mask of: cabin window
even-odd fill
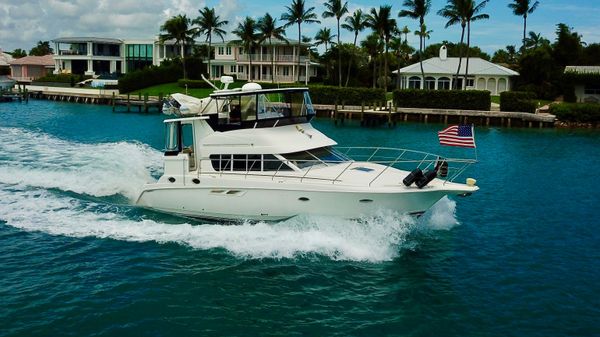
[[[214,154],[209,157],[214,170],[219,172],[224,171],[236,171],[240,172],[261,171],[290,171],[293,169],[287,165],[274,155],[266,154],[268,155],[259,155],[255,154],[251,155]]]
[[[241,120],[244,121],[256,120],[256,95],[250,95],[246,96],[241,96],[240,98],[241,116]]]
[[[178,130],[180,124],[176,122],[166,123],[165,136],[165,153],[179,152],[180,148],[180,139]]]
[[[319,165],[323,164],[325,165],[336,164],[348,160],[344,155],[336,151],[329,147],[323,147],[319,148],[310,150],[291,153],[285,154],[283,156],[292,163],[292,164],[301,169],[315,165]]]

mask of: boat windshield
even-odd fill
[[[292,153],[282,154],[283,157],[300,169],[302,169],[316,165],[323,165],[328,166],[351,160],[350,158],[330,147],[324,147]]]
[[[237,92],[231,95],[218,95],[219,107],[218,119],[213,119],[210,126],[219,131],[242,128],[254,128],[278,126],[308,122],[315,115],[315,111],[307,89],[292,89],[288,90],[264,90],[256,93],[250,92]]]

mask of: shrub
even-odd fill
[[[375,103],[385,103],[386,99],[385,93],[383,89],[377,89],[357,87],[344,87],[321,85],[309,84],[308,86],[312,102],[316,104],[332,105],[336,104],[343,105],[361,105],[363,102],[367,105]],[[283,88],[292,87],[305,87],[305,84],[291,83],[260,83],[263,89]]]
[[[522,112],[535,113],[537,107],[537,103],[535,100],[536,97],[534,93],[530,92],[518,91],[508,91],[506,92],[502,92],[500,96],[500,110],[508,112]]]
[[[480,110],[489,111],[491,106],[491,97],[489,91],[467,90],[428,90],[406,89],[404,90],[396,90],[393,94],[393,98],[396,105],[400,107],[413,108],[427,108],[450,109],[475,110]]]
[[[122,78],[119,79],[119,85],[118,83],[120,93],[126,93],[155,85],[166,83],[175,82],[182,77],[183,73],[182,67],[180,63],[172,62],[168,63],[164,62],[159,66],[152,66],[125,74]]]
[[[560,104],[551,104],[549,112],[557,117],[561,121],[577,122],[581,122],[588,123],[593,122],[595,123],[600,122],[600,104],[584,103],[562,103]]]

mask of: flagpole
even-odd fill
[[[473,122],[472,124],[472,133],[474,146],[475,154],[475,160],[477,163],[478,159],[478,156],[477,147],[475,139],[474,126]]]

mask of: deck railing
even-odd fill
[[[438,155],[414,150],[379,147],[336,147],[330,151],[335,156],[336,160],[306,159],[287,159],[284,155],[276,159],[265,159],[262,155],[258,158],[245,156],[246,160],[239,158],[230,159],[233,157],[215,159],[206,157],[200,159],[207,163],[213,163],[224,169],[217,171],[203,170],[198,174],[205,174],[234,175],[247,177],[252,176],[268,177],[272,179],[281,178],[297,179],[301,182],[305,180],[327,181],[333,184],[341,182],[344,176],[352,169],[361,169],[357,164],[368,162],[381,165],[380,169],[370,181],[369,186],[376,182],[390,167],[410,172],[418,167],[424,172],[428,170],[436,170],[439,179],[444,180],[444,183],[454,181],[470,166],[477,161],[473,159],[445,158]],[[313,169],[327,166],[336,167],[335,171],[330,169],[329,176],[315,175]],[[264,163],[270,163],[269,167],[277,167],[277,170],[262,171]],[[372,168],[361,168],[363,169],[372,170]]]

